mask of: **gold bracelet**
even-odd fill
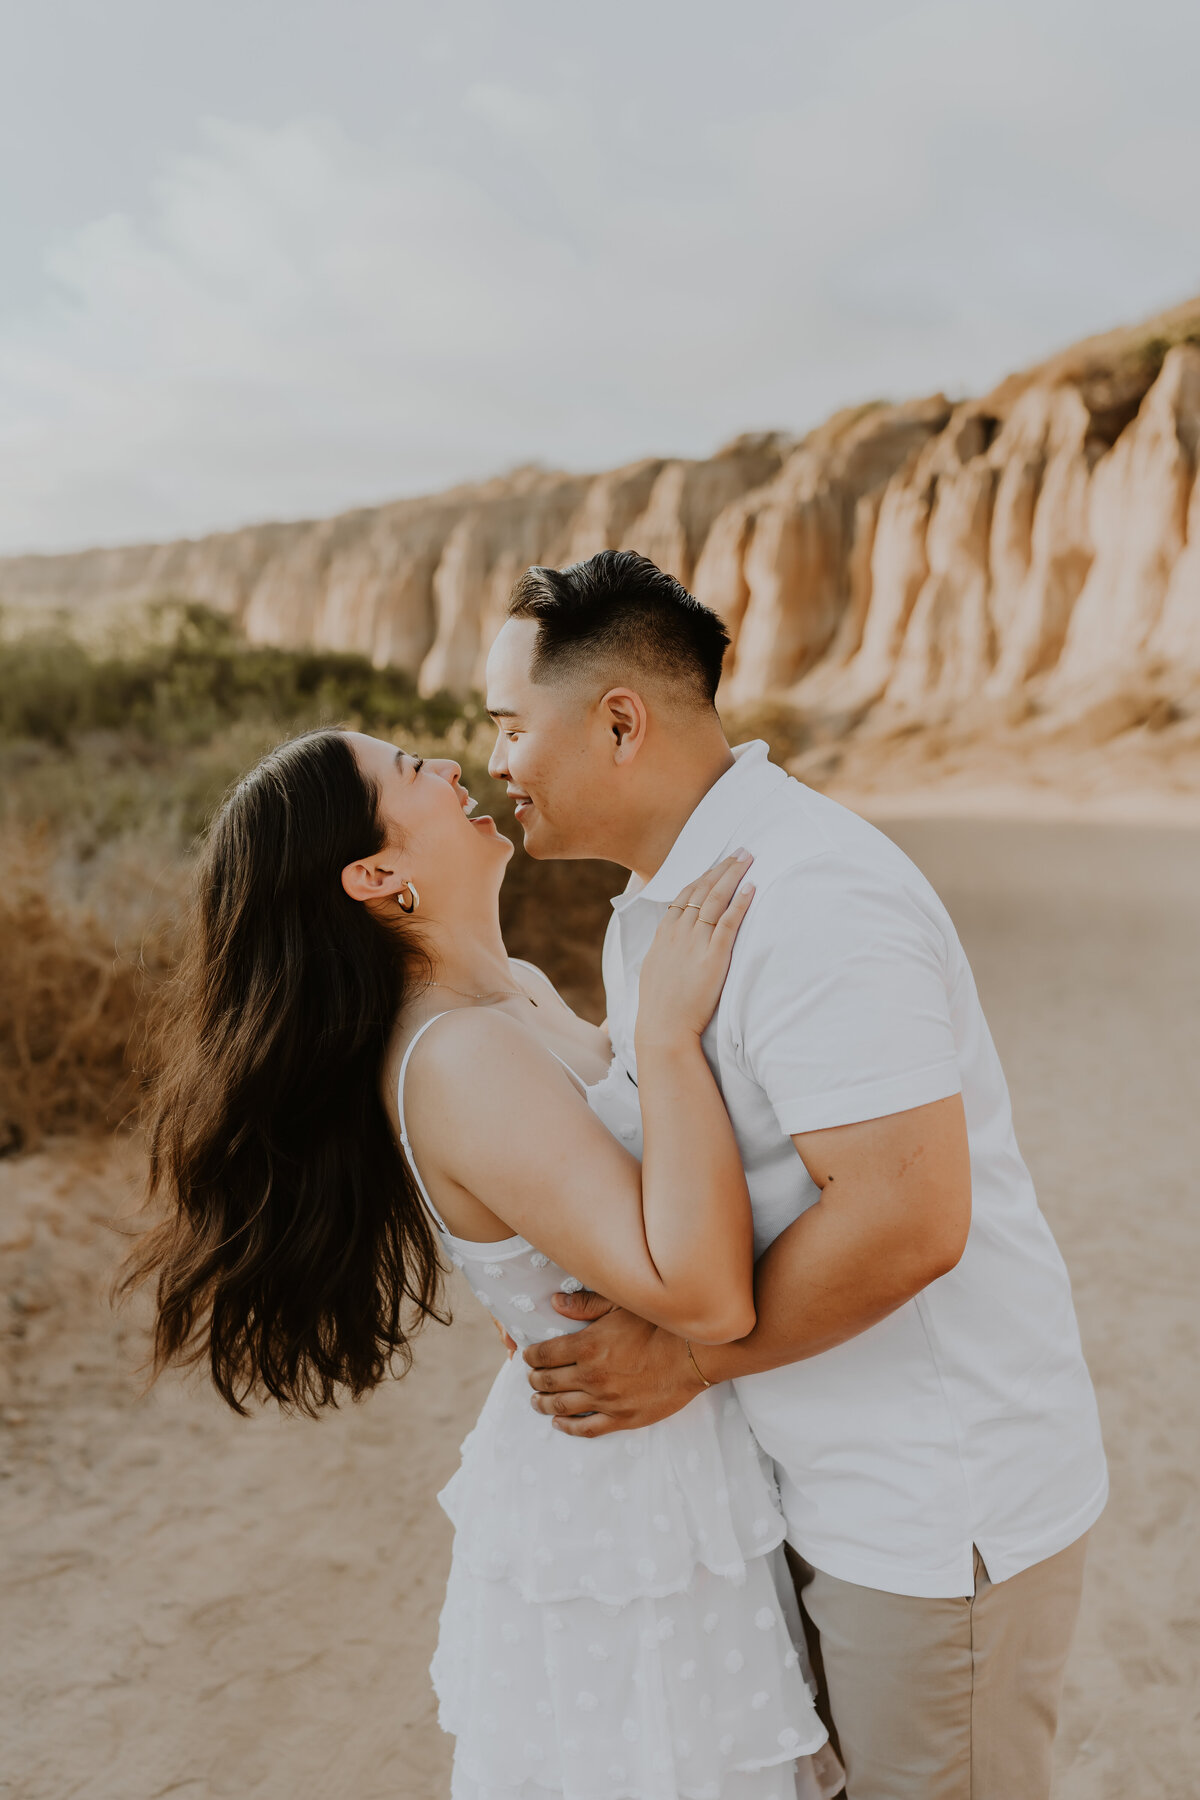
[[[704,1374],[697,1363],[689,1340],[685,1339],[685,1344],[689,1358],[696,1372],[706,1389],[711,1388],[712,1384]]]

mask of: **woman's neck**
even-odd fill
[[[488,916],[471,914],[450,922],[442,920],[430,921],[423,934],[423,942],[432,966],[432,980],[436,984],[473,997],[514,988],[514,982],[500,928],[498,913],[493,910]]]

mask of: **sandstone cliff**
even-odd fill
[[[265,525],[174,544],[0,560],[0,602],[24,608],[103,607],[171,594],[201,599],[236,615],[255,641],[349,648],[414,670],[425,692],[478,686],[483,656],[516,575],[532,561],[561,565],[605,547],[636,547],[675,573],[726,618],[735,639],[724,694],[733,705],[783,699],[835,734],[863,724],[872,734],[926,725],[1034,722],[1034,729],[1079,729],[1098,737],[1200,706],[1200,300],[1138,327],[1090,340],[1005,382],[986,398],[953,405],[943,397],[849,409],[797,441],[774,432],[741,437],[707,460],[649,459],[593,477],[527,469],[485,483],[314,522]]]

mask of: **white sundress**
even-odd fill
[[[502,1366],[440,1502],[455,1527],[451,1569],[432,1669],[441,1727],[456,1738],[450,1800],[824,1800],[840,1791],[843,1779],[812,1701],[798,1608],[782,1556],[784,1526],[770,1469],[729,1386],[713,1387],[662,1423],[589,1441],[568,1437],[532,1408],[525,1362],[516,1356]],[[581,1328],[554,1312],[550,1297],[583,1285],[521,1237],[476,1244],[449,1234],[422,1183],[405,1128],[403,1084],[415,1046],[435,1017],[413,1036],[399,1072],[398,1110],[405,1153],[450,1258],[495,1320],[522,1346]],[[641,1116],[634,1084],[616,1062],[602,1081],[584,1089],[591,1109],[637,1154],[641,1154]]]

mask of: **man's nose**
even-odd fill
[[[487,768],[489,776],[496,780],[505,780],[508,775],[506,745],[502,736],[498,735],[488,762]]]

